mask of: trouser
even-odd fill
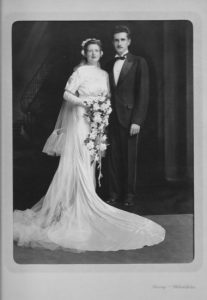
[[[138,134],[130,137],[129,129],[121,126],[117,119],[114,119],[109,128],[109,144],[107,152],[107,156],[108,180],[107,179],[108,191],[109,197],[118,198],[123,197],[128,198],[133,197],[136,191],[137,171],[137,161],[138,139]]]

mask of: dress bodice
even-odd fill
[[[78,93],[79,97],[95,96],[100,95],[109,95],[109,81],[107,72],[106,72],[98,67],[91,65],[85,65],[80,67],[75,71],[73,73],[70,77],[66,85],[65,89],[73,93]]]

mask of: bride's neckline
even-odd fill
[[[100,66],[91,64],[85,64],[85,66],[97,68],[100,68]]]

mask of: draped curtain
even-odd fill
[[[31,22],[27,21],[14,23],[12,35],[13,65],[13,118],[14,123],[25,117],[25,112],[32,102],[32,114],[38,118],[38,114],[42,114],[41,123],[34,123],[34,127],[42,127],[34,138],[42,140],[44,124],[49,122],[50,117],[54,119],[58,109],[54,102],[61,102],[61,97],[66,79],[71,73],[74,66],[80,62],[80,44],[86,38],[95,36],[102,40],[104,48],[103,66],[114,53],[111,41],[111,33],[115,24],[128,24],[132,31],[132,39],[131,52],[145,57],[149,65],[150,73],[150,105],[146,122],[146,126],[140,151],[140,178],[146,181],[151,173],[154,179],[158,177],[174,181],[193,180],[193,29],[191,23],[187,21],[176,20],[176,21],[75,21],[62,22],[42,21]],[[36,75],[39,79],[34,97],[32,96],[30,83],[35,81]],[[30,99],[24,98],[25,111],[22,111],[22,99],[27,91]],[[48,72],[41,72],[42,65]],[[47,113],[53,110],[51,116]],[[59,58],[58,64],[56,58]]]
[[[164,165],[165,177],[170,180],[181,180],[185,178],[193,179],[193,73],[192,66],[193,68],[192,28],[191,23],[183,21],[179,23],[167,21],[163,23],[164,57],[164,69],[163,73],[164,77],[164,96],[163,100],[164,114]]]

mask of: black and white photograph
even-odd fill
[[[1,42],[1,273],[1,300],[71,299],[76,300],[114,299],[205,300],[207,295],[204,276],[207,272],[206,248],[205,185],[205,85],[207,62],[204,54],[206,46],[206,6],[203,0],[197,2],[185,0],[177,6],[169,0],[144,2],[131,0],[127,3],[119,3],[115,0],[103,2],[88,0],[51,2],[44,0],[35,2],[20,0],[19,4],[2,0]]]
[[[18,263],[172,263],[192,262],[194,254],[193,249],[193,67],[193,27],[191,22],[183,20],[169,21],[126,21],[38,21],[23,21],[15,22],[12,27],[13,114],[13,144],[14,254],[14,260]]]

